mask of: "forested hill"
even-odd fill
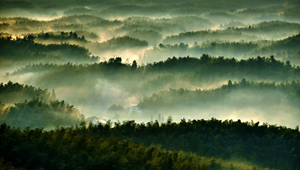
[[[198,31],[179,33],[181,34],[169,36],[164,39],[163,43],[166,44],[174,44],[179,43],[194,44],[195,42],[200,43],[198,42],[203,42],[206,40],[216,40],[220,39],[228,41],[239,41],[245,39],[253,41],[260,39],[256,36],[244,34],[240,32],[236,32],[231,30],[224,30],[220,31],[220,30],[213,31],[209,30],[204,30],[206,31]]]
[[[272,56],[269,58],[262,57],[250,58],[246,60],[238,60],[233,58],[213,57],[205,54],[200,57],[175,57],[162,61],[147,64],[139,67],[135,61],[131,64],[122,63],[122,58],[112,58],[108,61],[91,64],[74,64],[70,63],[64,64],[31,64],[17,70],[12,75],[12,76],[30,73],[37,75],[36,79],[39,87],[46,88],[51,84],[51,88],[58,88],[63,86],[67,88],[71,86],[82,87],[90,87],[87,93],[94,95],[93,84],[97,84],[99,79],[112,83],[123,89],[130,94],[135,93],[139,93],[147,95],[172,88],[186,88],[188,89],[203,88],[212,84],[216,84],[214,87],[220,86],[230,80],[235,81],[239,81],[244,78],[248,80],[259,81],[274,81],[279,82],[286,81],[299,80],[300,76],[300,70],[299,66],[292,66],[290,62],[282,62],[277,60]],[[185,86],[180,85],[181,82],[185,82]]]
[[[227,120],[223,121],[212,118],[211,120],[191,120],[187,121],[184,119],[179,123],[172,123],[170,117],[167,122],[159,125],[158,121],[138,124],[133,121],[126,121],[121,124],[117,122],[112,130],[106,127],[90,125],[85,132],[90,131],[93,135],[109,137],[116,136],[122,139],[130,138],[139,143],[144,143],[147,147],[153,143],[160,143],[163,149],[180,151],[193,152],[203,156],[221,158],[224,160],[246,160],[262,167],[266,167],[278,169],[300,169],[299,161],[300,147],[299,139],[300,139],[299,127],[292,129],[280,126],[256,123]]]
[[[57,63],[63,62],[67,62],[71,61],[76,62],[90,62],[91,60],[89,51],[86,48],[75,45],[65,44],[67,43],[59,44],[54,44],[46,45],[33,42],[35,37],[30,35],[23,38],[19,38],[15,40],[12,40],[11,37],[5,38],[0,38],[0,49],[1,53],[0,56],[0,60],[4,63],[13,63],[16,61],[28,63],[35,62],[39,63],[40,62],[59,62]]]
[[[299,110],[300,98],[300,81],[284,82],[276,84],[277,83],[263,82],[251,82],[244,79],[239,82],[233,82],[229,79],[228,84],[216,89],[204,90],[198,89],[194,90],[180,89],[171,89],[152,94],[151,96],[145,96],[138,105],[142,111],[152,113],[155,109],[155,113],[159,112],[163,113],[166,112],[170,113],[175,112],[183,114],[192,110],[201,110],[204,112],[208,111],[204,109],[209,109],[214,110],[214,112],[227,112],[223,110],[218,111],[218,107],[225,109],[233,109],[231,110],[253,108],[261,110],[267,110],[272,113],[272,107],[281,106],[295,108],[295,110]]]
[[[270,71],[271,72],[276,72],[275,76],[279,78],[284,75],[289,75],[288,71],[293,72],[293,75],[289,74],[294,77],[294,73],[298,75],[300,70],[299,66],[293,67],[290,62],[284,63],[280,61],[275,59],[273,55],[268,58],[259,56],[255,58],[250,58],[246,60],[242,59],[238,60],[234,58],[212,57],[204,53],[200,58],[190,57],[189,56],[176,58],[176,57],[166,59],[168,60],[151,63],[146,65],[145,70],[149,72],[173,72],[177,73],[194,72],[194,71],[203,72],[200,74],[208,74],[215,75],[222,72],[222,74],[232,74],[249,75],[250,71],[254,75],[259,76],[262,74],[269,74],[268,78],[272,78]]]
[[[100,124],[96,125],[90,124],[87,128],[83,122],[80,126],[65,129],[57,127],[55,131],[44,131],[40,129],[31,130],[27,127],[22,131],[19,129],[12,129],[5,124],[0,125],[0,138],[2,142],[0,144],[0,165],[10,167],[32,169],[37,169],[41,168],[50,169],[96,169],[100,167],[104,169],[187,169],[214,170],[268,170],[273,169],[292,170],[296,170],[300,169],[299,159],[300,157],[300,138],[299,127],[292,129],[280,126],[264,124],[228,120],[222,121],[216,119],[206,120],[192,120],[187,121],[183,119],[180,123],[172,123],[171,117],[166,123],[151,122],[138,124],[133,121],[126,121],[122,123],[116,123],[112,129],[110,122],[104,126]],[[159,148],[149,145],[161,143],[161,148]],[[192,151],[198,154],[186,153]]]
[[[32,128],[38,128],[43,127],[49,129],[54,128],[58,124],[62,126],[69,126],[73,125],[78,124],[85,118],[73,105],[68,104],[63,101],[57,101],[55,91],[50,92],[46,89],[44,90],[30,86],[17,83],[13,83],[10,81],[6,84],[0,83],[0,123],[6,123],[13,127],[22,129],[28,126]]]
[[[267,46],[261,49],[261,51],[256,52],[258,53],[262,53],[262,54],[269,51],[274,51],[276,49],[278,51],[294,51],[299,50],[300,46],[300,34],[298,34],[293,36],[292,36],[282,40],[278,41],[273,44],[269,46]]]
[[[6,84],[1,83],[0,86],[0,102],[7,104],[10,104],[18,102],[22,102],[26,100],[30,100],[34,98],[38,98],[45,101],[52,100],[56,100],[54,92],[53,91],[51,96],[51,94],[47,89],[43,90],[39,88],[34,88],[36,87],[20,84],[18,83],[14,83],[10,81]]]
[[[278,32],[281,32],[283,35],[285,31],[297,32],[296,31],[300,29],[300,24],[298,23],[282,21],[278,21],[278,20],[276,21],[265,21],[260,23],[247,26],[243,27],[235,27],[237,28],[232,27],[226,28],[229,30],[233,30],[238,32],[249,33],[258,33],[269,34],[273,32],[276,32],[278,36]]]
[[[92,170],[96,169],[113,170],[256,170],[300,170],[300,27],[300,0],[90,0],[0,0],[0,170],[14,169],[23,170]]]
[[[246,60],[238,60],[234,58],[212,57],[204,53],[200,58],[192,57],[178,57],[168,58],[167,60],[146,64],[146,65],[137,67],[136,63],[133,65],[121,63],[123,58],[111,58],[108,62],[106,61],[100,63],[88,64],[79,64],[79,65],[70,63],[57,65],[58,64],[31,64],[21,68],[14,72],[13,74],[20,74],[41,71],[54,71],[59,72],[64,70],[64,73],[60,75],[68,74],[65,70],[68,70],[73,72],[90,73],[96,72],[105,76],[108,73],[118,73],[110,76],[122,74],[144,74],[169,73],[183,74],[186,73],[193,73],[205,75],[218,75],[222,73],[222,75],[232,75],[249,76],[251,75],[258,78],[268,77],[269,80],[287,79],[291,78],[292,79],[299,77],[300,73],[300,69],[299,66],[294,66],[288,61],[285,63],[275,59],[273,55],[268,58],[262,57],[250,58]]]
[[[186,44],[183,43],[171,45],[169,44],[159,44],[159,46],[149,50],[146,50],[143,57],[142,62],[145,62],[150,63],[154,61],[159,61],[162,57],[163,56],[169,57],[178,56],[184,56],[188,55],[192,56],[196,56],[199,54],[209,54],[213,56],[227,56],[234,57],[238,59],[244,58],[245,54],[247,54],[251,52],[260,47],[260,43],[256,42],[252,43],[253,42],[241,42],[215,41],[208,41],[201,44],[202,45],[194,44],[193,46]],[[271,43],[269,40],[266,44]]]
[[[31,99],[33,100],[16,103],[15,102],[14,106],[7,106],[1,103],[0,104],[0,123],[6,123],[11,126],[17,128],[23,129],[26,127],[37,128],[54,129],[55,125],[60,125],[66,127],[73,125],[79,124],[85,117],[72,105],[67,104],[63,101],[54,100],[49,102],[41,101],[38,99]]]

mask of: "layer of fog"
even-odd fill
[[[80,42],[73,40],[63,42],[82,46],[88,49],[91,55],[99,56],[101,60],[96,62],[105,61],[112,57],[122,57],[125,63],[130,64],[134,59],[140,64],[160,61],[175,56],[201,56],[204,52],[216,56],[242,58],[255,57],[259,55],[268,57],[275,54],[284,60],[300,57],[299,51],[287,49],[279,51],[278,49],[264,52],[260,49],[271,47],[274,42],[299,34],[298,2],[290,1],[284,1],[280,3],[263,2],[256,4],[251,8],[246,8],[247,5],[235,3],[223,9],[223,5],[213,4],[212,8],[208,3],[199,8],[202,4],[195,2],[188,3],[180,0],[179,5],[173,4],[165,4],[161,5],[157,3],[145,4],[138,2],[131,4],[124,3],[116,5],[109,3],[81,6],[77,4],[67,4],[60,6],[41,4],[34,6],[34,1],[28,8],[20,6],[14,8],[0,9],[0,27],[1,35],[12,35],[13,38],[22,37],[28,34],[36,34],[50,32],[59,34],[63,32],[76,32],[80,37],[84,36],[87,42]],[[107,109],[114,104],[122,106],[126,109],[136,105],[147,95],[171,88],[177,89],[182,88],[191,90],[216,88],[227,83],[227,79],[212,84],[196,85],[189,82],[176,79],[159,88],[156,86],[149,89],[145,88],[138,92],[129,92],[127,84],[141,83],[145,85],[155,82],[153,76],[148,80],[137,82],[128,79],[126,85],[116,84],[112,81],[100,78],[94,75],[90,77],[79,77],[74,81],[65,80],[64,85],[54,76],[49,80],[45,73],[29,73],[18,75],[5,74],[11,73],[20,67],[32,62],[21,63],[16,61],[10,65],[0,68],[0,82],[12,81],[30,85],[45,89],[55,89],[58,98],[74,105],[87,117],[96,116],[107,119],[116,119],[114,114],[107,113]],[[182,109],[159,112],[166,119],[171,115],[174,121],[178,121],[182,118],[191,119],[209,119],[213,117],[220,119],[240,119],[244,121],[257,121],[294,127],[299,120],[297,116],[298,111],[292,107],[283,104],[279,105],[272,105],[267,108],[251,107],[234,108],[221,105],[208,108],[194,109],[182,107]],[[113,38],[126,36],[147,42],[148,46],[139,47],[135,46],[130,47],[124,45],[113,47],[107,50],[101,49],[99,44],[108,42]],[[256,48],[242,49],[238,46],[231,49],[217,49],[224,43],[237,43],[247,46],[250,42]],[[151,114],[142,116],[125,117],[129,119],[135,118],[138,122],[151,120]],[[60,44],[62,41],[36,39],[35,42],[46,44]],[[271,23],[271,28],[259,30],[259,26]],[[272,25],[273,21],[283,25],[283,27],[277,27],[276,23]],[[236,98],[241,94],[235,94],[227,98]],[[153,120],[157,117],[158,111],[154,111]],[[300,64],[296,58],[291,64]],[[2,18],[18,16],[27,18]],[[169,48],[168,44],[177,48]],[[193,7],[187,10],[191,3]],[[9,23],[8,27],[3,23]]]
[[[33,28],[30,19],[28,23],[23,23],[23,27],[14,26],[16,21],[22,22],[23,18],[13,19],[7,19],[3,18],[2,21],[10,24],[8,28],[2,27],[3,37],[7,32],[14,37],[22,37],[29,33],[34,33],[37,35],[43,32],[53,31],[54,34],[59,35],[62,27],[55,28],[58,24],[68,23],[63,31],[67,33],[72,31],[80,37],[86,37],[87,41],[51,39],[47,40],[36,38],[35,42],[46,44],[59,44],[63,42],[82,46],[88,49],[95,56],[100,56],[104,61],[115,56],[119,56],[123,58],[128,58],[129,62],[136,60],[140,63],[152,62],[174,56],[178,56],[197,55],[203,53],[207,53],[218,56],[241,58],[253,57],[257,55],[267,56],[276,54],[277,50],[268,54],[254,53],[253,51],[265,46],[282,39],[290,37],[298,33],[300,26],[296,23],[292,23],[275,21],[250,25],[236,21],[244,26],[227,29],[226,27],[220,27],[216,25],[209,25],[205,27],[186,23],[183,24],[177,23],[189,18],[199,20],[199,22],[210,22],[204,20],[200,17],[192,16],[178,17],[174,17],[162,19],[142,17],[130,17],[123,20],[104,20],[100,18],[92,16],[80,16],[77,21],[75,16],[53,19],[47,24],[43,22],[32,20],[33,24],[37,22],[40,27],[34,26]],[[124,37],[128,36],[148,43],[148,47],[144,48],[132,46],[119,46],[103,51],[100,44],[106,43],[117,37]],[[245,51],[237,49],[230,49],[228,53],[222,49],[214,49],[211,47],[206,48],[208,43],[225,43],[258,44],[257,48],[250,51]],[[164,45],[186,43],[190,47],[186,50],[180,49],[170,52],[160,51],[164,54],[152,56],[148,53],[154,51],[161,43]],[[267,24],[275,28],[270,31],[262,26]],[[234,25],[235,19],[221,24],[230,26],[230,22]],[[102,23],[99,26],[90,24],[98,21]],[[282,53],[282,59],[292,55]],[[195,47],[205,49],[198,51],[191,48]],[[168,25],[171,26],[169,30],[163,27]],[[76,27],[77,23],[81,27]],[[215,28],[219,29],[212,31]],[[209,28],[212,30],[205,30]]]
[[[135,108],[138,113],[132,113],[131,107],[138,105],[146,94],[148,96],[156,92],[140,93],[129,93],[127,89],[123,86],[104,79],[99,79],[86,81],[82,82],[78,76],[78,83],[75,84],[66,80],[65,84],[60,84],[56,85],[52,83],[43,83],[39,81],[44,75],[40,73],[29,73],[24,75],[16,75],[2,76],[0,81],[5,82],[9,80],[35,86],[44,89],[54,89],[59,100],[63,100],[79,109],[86,117],[96,116],[103,119],[117,121],[122,121],[128,119],[134,119],[138,122],[146,122],[157,119],[159,115],[164,116],[165,122],[169,116],[172,116],[173,120],[179,122],[182,118],[189,119],[209,119],[213,117],[222,120],[231,119],[235,120],[240,119],[243,121],[266,122],[270,124],[275,124],[294,128],[298,123],[300,119],[297,108],[290,104],[286,99],[288,94],[276,92],[268,92],[259,94],[246,91],[234,91],[225,96],[221,96],[227,99],[225,103],[207,100],[210,104],[206,105],[199,103],[201,107],[185,104],[177,104],[171,107],[160,109],[153,108],[153,110],[142,110]],[[194,86],[186,82],[181,82],[177,80],[171,84],[167,84],[162,90],[167,90],[171,88],[176,89],[182,88],[192,90],[200,89],[204,90],[217,88],[226,83],[225,81],[212,84],[205,86]],[[120,112],[118,116],[114,113],[108,113],[107,109],[114,104],[123,106],[125,110]],[[275,101],[264,101],[273,97]],[[249,105],[249,102],[256,104],[254,105]]]

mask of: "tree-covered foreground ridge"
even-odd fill
[[[46,131],[41,128],[31,129],[27,127],[22,130],[19,128],[12,128],[4,123],[0,127],[0,164],[3,169],[191,169],[234,170],[242,169],[249,170],[272,169],[295,170],[300,169],[300,134],[298,126],[294,129],[284,127],[265,123],[261,124],[258,122],[245,122],[229,120],[222,121],[214,118],[210,120],[188,120],[182,119],[180,123],[173,123],[170,117],[166,123],[158,123],[157,121],[139,124],[134,121],[128,121],[95,125],[91,123],[82,122],[78,125],[67,128],[56,126],[55,130]]]

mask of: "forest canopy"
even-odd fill
[[[215,170],[300,170],[299,150],[300,94],[300,5],[299,0],[152,0],[100,0],[81,1],[77,0],[44,1],[36,0],[0,0],[0,169],[78,169],[190,169]]]

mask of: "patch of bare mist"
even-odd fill
[[[136,106],[140,100],[141,98],[142,100],[142,95],[137,93],[136,94],[132,94],[126,98],[124,102],[125,104],[125,108],[128,107]]]
[[[11,61],[1,61],[0,64],[1,62],[0,67],[0,77],[2,76],[6,76],[13,72],[20,67],[24,65],[22,64],[14,63]]]
[[[212,118],[215,118],[223,121],[227,120],[231,120],[231,119],[235,121],[240,120],[243,122],[260,122],[260,126],[264,123],[268,123],[270,125],[286,126],[287,127],[294,128],[299,124],[300,118],[297,109],[288,106],[280,105],[273,105],[268,109],[264,109],[252,107],[247,107],[238,109],[238,108],[223,106],[219,106],[214,106],[209,107],[205,108],[197,109],[185,108],[187,109],[181,108],[180,110],[168,112],[158,111],[153,111],[153,117],[156,118],[158,113],[165,117],[165,121],[168,116],[171,116],[174,122],[180,122],[184,118],[187,120],[199,119],[203,119],[208,120]]]
[[[1,75],[0,78],[0,82],[7,83],[9,81],[16,82],[22,84],[31,85],[35,86],[36,85],[36,81],[35,77],[39,74],[37,73],[27,73],[25,74],[21,74],[15,75],[9,74],[11,75]]]
[[[95,81],[91,81],[91,84],[86,84],[82,86],[74,85],[59,87],[55,88],[56,95],[58,99],[64,100],[69,103],[73,105],[81,111],[81,113],[85,115],[85,117],[94,116],[102,116],[100,117],[106,116],[105,113],[108,107],[114,104],[121,105],[125,107],[133,106],[138,103],[140,98],[139,94],[130,95],[122,86],[114,84],[106,80],[99,79]]]
[[[271,125],[275,125],[284,126],[288,127],[293,128],[299,125],[300,118],[297,109],[290,106],[280,105],[275,105],[275,104],[267,108],[263,109],[259,108],[251,107],[240,109],[230,109],[221,108],[220,112],[222,113],[226,113],[227,111],[227,114],[221,115],[216,116],[217,119],[225,120],[228,119],[237,120],[239,119],[244,122],[246,121],[250,122],[253,120],[254,122],[267,123]]]
[[[207,83],[203,82],[201,82],[201,85],[197,85],[198,88],[192,89],[189,90],[197,90],[195,89],[202,90],[206,90],[215,89],[221,87],[223,85],[227,85],[228,83],[228,81],[226,80],[222,80],[218,81],[215,81]],[[239,81],[238,79],[235,81]]]
[[[293,128],[299,125],[300,120],[299,111],[294,107],[283,102],[279,104],[273,103],[266,105],[268,106],[260,105],[262,106],[250,105],[238,105],[238,106],[227,104],[212,103],[206,106],[196,108],[191,106],[176,107],[175,111],[172,107],[165,110],[156,110],[148,111],[147,114],[135,115],[137,116],[126,118],[128,117],[124,116],[119,119],[121,121],[131,119],[129,120],[134,120],[139,123],[144,122],[149,122],[152,116],[153,121],[157,119],[159,114],[164,118],[165,122],[170,115],[174,122],[180,122],[184,117],[186,120],[191,119],[203,119],[208,120],[214,118],[225,121],[226,120],[231,120],[231,119],[235,121],[240,120],[244,122],[260,122],[260,125],[267,122],[268,124],[273,125],[284,126],[288,127]],[[126,108],[134,105],[141,96],[139,94],[134,96],[120,95],[125,99],[123,103],[121,102],[109,99],[110,96],[105,98],[114,103],[118,103]],[[97,114],[100,116],[107,119],[111,119],[115,116],[104,113],[105,108],[101,108],[103,109],[102,114]],[[248,95],[244,96],[238,97],[236,100],[244,100],[242,99]],[[101,112],[98,109],[94,114],[90,114],[90,116],[94,115]],[[125,115],[129,115],[131,113],[125,113]],[[113,99],[117,96],[112,96]],[[229,96],[228,100],[231,100]],[[251,98],[254,96],[250,96]],[[86,113],[83,114],[87,115]]]
[[[118,85],[114,84],[111,83],[105,80],[98,80],[96,84],[95,85],[95,94],[101,96],[101,98],[105,100],[105,104],[109,105],[112,104],[124,105],[125,104],[124,102],[127,97],[128,99],[128,92],[125,91],[125,89]]]
[[[215,114],[216,118],[223,120],[227,119],[231,119],[235,120],[240,119],[243,121],[250,121],[252,120],[256,122],[258,121],[262,123],[267,122],[270,124],[275,124],[279,125],[286,126],[293,128],[299,124],[300,117],[298,113],[299,113],[298,109],[294,106],[289,103],[286,98],[286,94],[279,92],[274,92],[266,90],[268,91],[263,91],[259,93],[255,93],[250,91],[237,91],[230,94],[226,96],[227,104],[218,106],[218,104],[216,108],[211,109],[217,111],[221,114]]]
[[[210,28],[210,30],[214,31],[221,30],[221,29],[219,25],[215,25],[217,26]]]
[[[222,160],[223,162],[221,163],[226,164],[227,164],[228,168],[229,167],[232,165],[234,165],[237,169],[241,168],[242,169],[252,169],[253,166],[257,166],[256,164],[252,162],[242,158],[243,157],[230,156],[232,157],[228,160]]]
[[[227,110],[227,115],[216,117],[222,120],[229,119],[245,121],[251,122],[252,119],[255,122],[260,122],[261,124],[265,122],[272,125],[286,126],[291,128],[295,128],[299,123],[300,119],[298,110],[295,108],[289,106],[283,105],[273,105],[268,108],[264,109],[252,108],[251,107],[243,109],[231,110]]]
[[[98,28],[100,27],[97,27],[91,28],[89,29],[93,32],[95,32],[98,36],[99,34],[100,40],[98,41],[99,43],[107,41],[114,37],[123,36],[127,35],[126,34],[126,32],[120,32],[122,33],[116,32],[114,31],[124,25],[122,24],[121,26],[117,26],[103,27]]]
[[[101,113],[106,108],[102,108],[103,106],[95,101],[94,102],[95,98],[101,97],[91,91],[93,91],[94,90],[90,88],[92,87],[79,87],[71,86],[67,87],[59,87],[54,89],[56,93],[57,99],[62,100],[64,100],[71,105],[73,105],[83,114],[87,117],[95,115],[98,115],[99,111]]]
[[[63,15],[61,10],[59,11],[56,10],[56,11],[51,12],[44,15],[36,14],[37,15],[33,15],[29,18],[33,18],[39,21],[49,21],[61,18],[62,16],[63,18]],[[57,15],[54,15],[55,14]]]
[[[148,115],[152,115],[155,119],[159,114],[165,117],[172,116],[174,122],[178,122],[182,119],[208,119],[215,118],[221,120],[237,120],[239,119],[244,122],[260,122],[260,124],[266,123],[271,125],[284,126],[291,128],[295,128],[299,124],[300,120],[299,110],[297,106],[286,96],[287,94],[269,89],[264,90],[260,89],[259,91],[247,89],[249,90],[239,90],[231,92],[224,96],[220,96],[220,100],[218,99],[210,100],[209,96],[204,100],[198,104],[191,101],[182,100],[178,98],[179,101],[173,105],[168,107],[156,107],[159,103],[153,105],[154,107],[147,110],[143,110],[144,113]],[[176,97],[171,99],[172,100],[177,101]]]
[[[94,43],[102,43],[107,41],[114,37],[119,36],[123,36],[126,34],[119,34],[115,36],[113,35],[108,34],[110,33],[104,32],[95,32],[99,35],[100,39]]]

